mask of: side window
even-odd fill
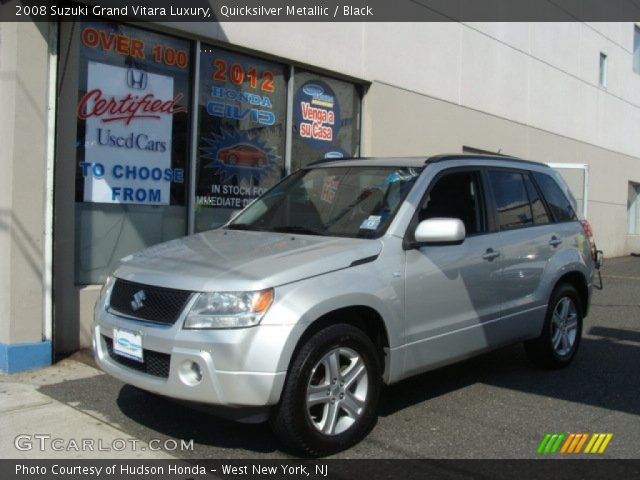
[[[524,177],[526,188],[531,206],[534,223],[537,225],[547,224],[551,221],[541,198],[538,193],[538,192],[529,175],[525,175]]]
[[[550,209],[553,216],[557,222],[573,221],[577,219],[576,214],[569,200],[555,181],[551,176],[545,174],[534,172],[533,175]]]
[[[484,210],[479,185],[479,172],[465,171],[447,174],[439,179],[431,189],[420,210],[419,221],[437,217],[458,218],[464,223],[467,236],[484,232]]]
[[[494,195],[498,217],[498,225],[500,230],[504,230],[524,227],[533,225],[533,217],[531,208],[522,173],[503,171],[490,171],[488,175],[490,184]]]

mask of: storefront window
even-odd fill
[[[288,84],[289,66],[203,44],[199,54],[199,79],[192,74],[194,42],[118,23],[94,20],[77,23],[68,31],[72,47],[62,54],[63,69],[72,80],[68,87],[75,103],[68,112],[75,121],[75,147],[67,137],[58,162],[72,161],[75,172],[75,230],[74,268],[76,285],[100,284],[123,257],[147,247],[188,234],[189,205],[193,205],[194,232],[219,227],[258,196],[281,180],[288,170],[292,171],[321,158],[359,156],[360,93],[357,85],[297,69]],[[192,111],[192,86],[197,85],[197,111]],[[286,158],[287,131],[291,134],[291,159]],[[196,143],[192,142],[191,124],[197,120]],[[195,169],[195,185],[189,185],[191,167]],[[287,106],[288,88],[292,88],[293,103]],[[287,112],[293,121],[287,125]]]
[[[286,106],[286,67],[282,65],[204,45],[200,53],[198,143],[195,213],[195,230],[200,231],[214,228],[226,222],[231,216],[280,180],[284,173]]]
[[[80,26],[79,89],[76,110],[77,121],[76,178],[76,248],[75,275],[77,284],[100,284],[120,258],[148,246],[184,235],[186,231],[186,203],[188,173],[190,109],[190,42],[117,23],[95,22],[82,22]]]
[[[311,162],[324,158],[350,157],[359,155],[360,121],[360,98],[357,88],[353,84],[308,72],[296,71],[294,82],[293,127],[291,171],[295,171]]]

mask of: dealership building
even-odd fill
[[[559,170],[573,189],[581,213],[591,222],[598,247],[609,257],[640,253],[640,25],[628,23],[122,23],[99,17],[80,21],[0,23],[0,247],[0,371],[13,372],[50,364],[56,356],[91,346],[92,311],[102,283],[120,258],[157,243],[216,227],[288,173],[320,158],[370,156],[425,156],[437,153],[500,153],[548,163]]]

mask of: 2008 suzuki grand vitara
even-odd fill
[[[220,228],[161,244],[123,259],[105,284],[95,310],[94,347],[97,362],[108,373],[128,383],[168,397],[235,408],[240,415],[264,406],[275,432],[288,446],[312,455],[330,454],[360,441],[375,422],[380,386],[520,340],[533,363],[545,367],[563,367],[571,362],[580,343],[582,322],[589,308],[596,257],[589,225],[577,219],[575,201],[559,175],[546,165],[506,157],[445,155],[427,158],[360,159],[320,161],[290,175]]]

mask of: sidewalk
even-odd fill
[[[99,412],[88,412],[75,409],[73,403],[65,404],[39,392],[37,388],[72,380],[87,379],[104,375],[101,371],[82,362],[87,356],[87,352],[81,352],[46,369],[11,375],[0,375],[0,422],[3,431],[0,440],[0,458],[29,459],[55,458],[60,459],[96,459],[119,458],[144,459],[170,459],[174,457],[163,451],[151,450],[148,443],[137,440],[119,429],[117,424],[108,424]]]

